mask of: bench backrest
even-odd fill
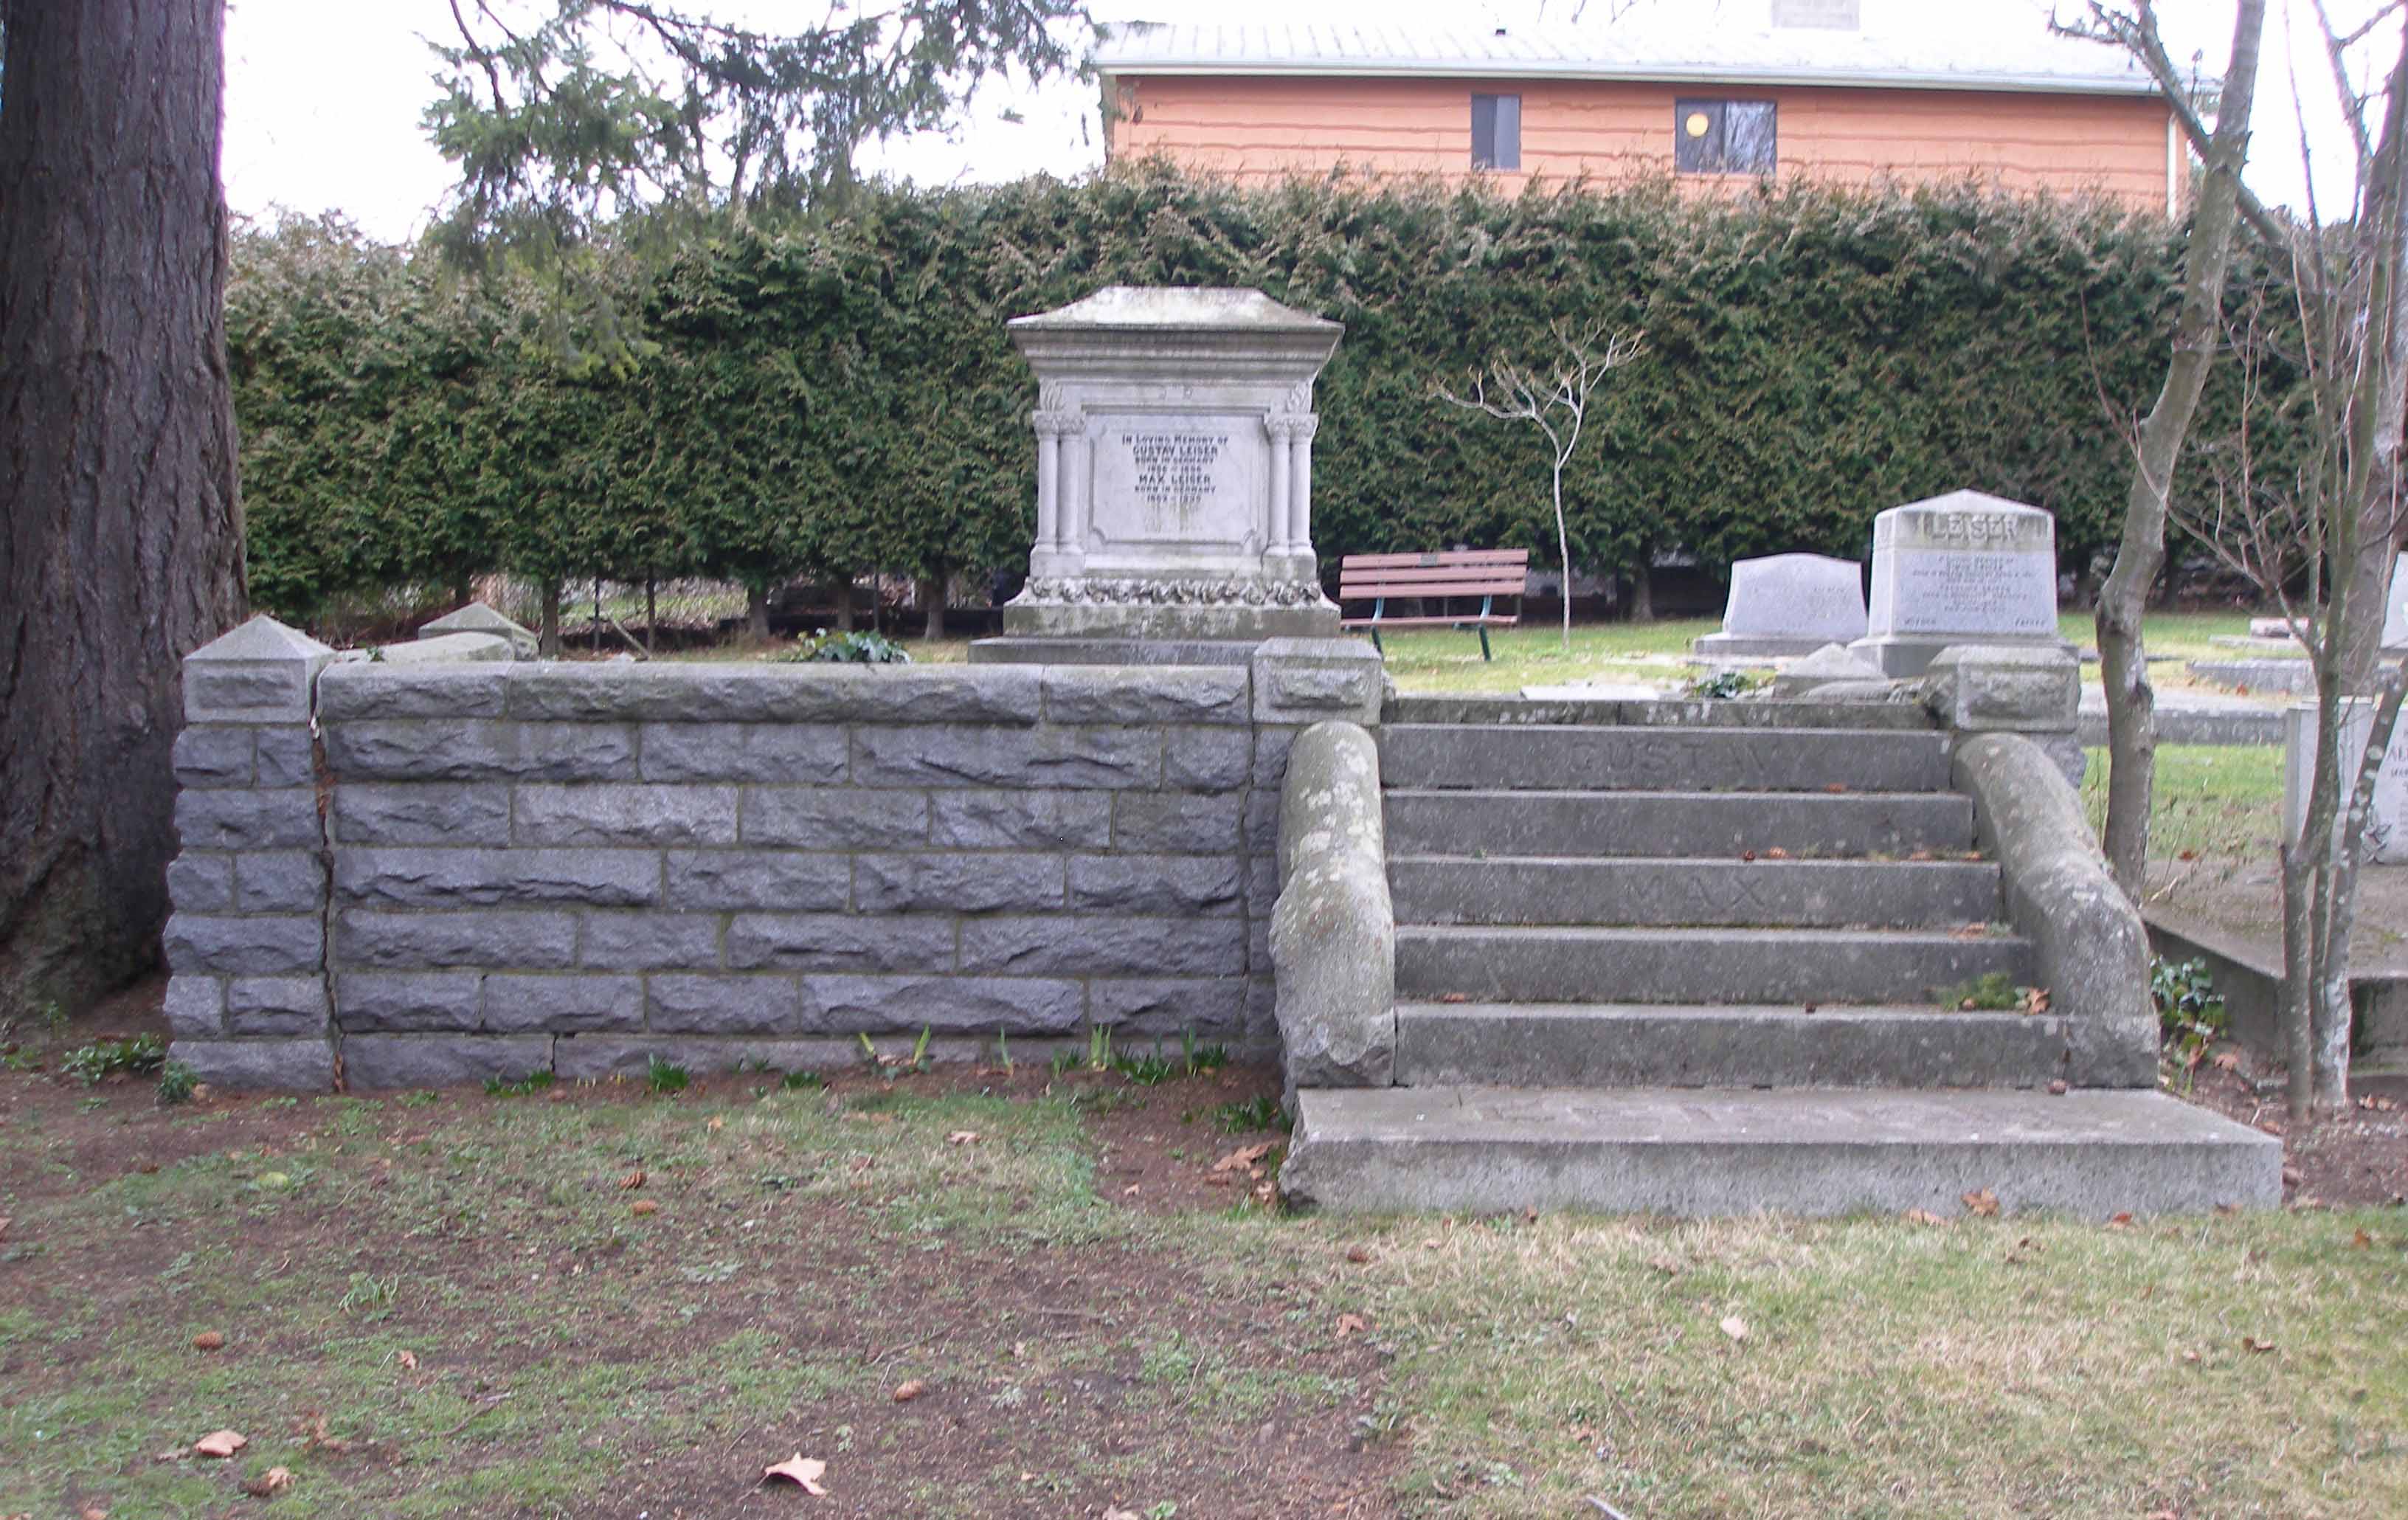
[[[1350,554],[1341,559],[1340,599],[1520,595],[1526,586],[1527,550],[1476,550],[1417,553]]]

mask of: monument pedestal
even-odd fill
[[[1038,530],[1026,589],[1004,609],[1004,637],[973,643],[971,658],[982,662],[1242,663],[1266,639],[1336,638],[1340,612],[1321,593],[1311,537],[1312,385],[1338,342],[1340,324],[1285,308],[1253,290],[1108,288],[1059,310],[1012,320],[1010,337],[1037,372]]]

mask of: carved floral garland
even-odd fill
[[[1308,581],[1111,579],[1043,577],[1031,579],[1014,605],[1051,604],[1113,606],[1212,606],[1305,607],[1327,605],[1317,584]]]

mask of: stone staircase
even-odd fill
[[[1727,710],[1753,726],[1725,726],[1708,708],[1680,724],[1427,721],[1466,716],[1463,703],[1396,703],[1379,738],[1396,943],[1396,1087],[1303,1089],[1286,1184],[1292,1194],[1335,1207],[1492,1211],[1536,1206],[1705,1212],[1958,1207],[1961,1194],[1988,1188],[2012,1204],[2101,1213],[2260,1200],[2280,1156],[2272,1140],[2150,1091],[2081,1090],[2069,1028],[2084,1009],[1964,1010],[1967,985],[1997,973],[2017,987],[2035,982],[2033,948],[2006,923],[1999,865],[1977,853],[1973,799],[1950,789],[1948,736],[1926,727],[1766,726],[1770,705]]]

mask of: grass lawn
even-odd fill
[[[2161,746],[2157,752],[2150,840],[2152,857],[2169,859],[2207,856],[2272,860],[2279,847],[2282,824],[2284,751],[2278,746]],[[2103,829],[2106,809],[2107,751],[2091,749],[2082,794],[2094,829]]]
[[[1266,1089],[1264,1073],[1221,1072],[1157,1085],[1021,1073],[843,1078],[834,1093],[738,1081],[656,1097],[624,1085],[518,1096],[217,1098],[163,1111],[142,1085],[0,1072],[0,1513],[505,1515],[1570,1515],[1596,1496],[1627,1515],[2394,1515],[2408,1512],[2408,1219],[2396,1211],[2193,1218],[2115,1227],[2042,1218],[1718,1222],[1284,1218],[1255,1203],[1244,1169],[1214,1158],[1278,1135],[1223,1131],[1211,1111]],[[757,1485],[762,1467],[799,1453],[827,1462],[825,1499]],[[230,1462],[174,1455],[220,1427],[250,1437]],[[259,1499],[239,1491],[280,1467],[292,1486]],[[19,1057],[56,1068],[60,1046],[35,1038]]]

